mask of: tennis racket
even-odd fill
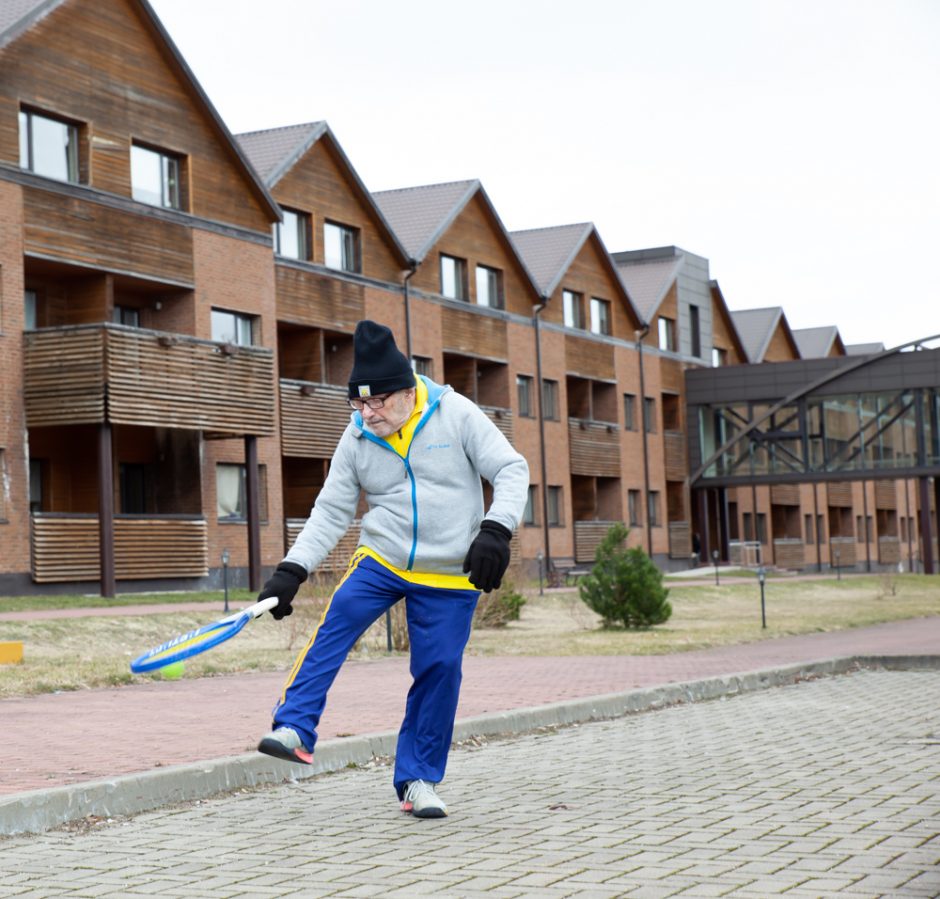
[[[237,635],[248,622],[260,616],[278,604],[278,597],[268,597],[232,615],[177,636],[139,656],[131,662],[130,668],[133,673],[144,673],[156,670],[206,651]]]

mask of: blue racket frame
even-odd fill
[[[145,673],[159,669],[202,653],[237,635],[247,623],[277,605],[278,601],[277,597],[270,597],[232,615],[177,636],[166,642],[145,652],[131,662],[130,668],[133,673]],[[217,630],[214,635],[192,646],[184,646],[188,641]],[[177,653],[163,654],[177,645],[182,645]]]

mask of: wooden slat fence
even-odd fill
[[[686,459],[687,455],[687,442],[685,432],[679,431],[664,431],[665,479],[673,481],[680,481],[684,480],[688,472]]]
[[[612,521],[575,521],[574,526],[575,562],[579,564],[594,562],[596,550],[612,525],[616,523]]]
[[[350,410],[346,403],[347,389],[333,385],[281,379],[280,384],[281,418],[281,438],[282,454],[286,456],[308,458],[331,458],[344,431],[349,422]]]
[[[674,521],[668,523],[669,557],[673,559],[691,559],[692,550],[691,529],[689,521]]]
[[[514,440],[514,421],[511,409],[497,407],[481,406],[481,409],[503,434],[511,444]]]
[[[802,569],[805,565],[805,548],[802,540],[794,538],[782,538],[774,540],[773,545],[775,565],[779,568],[796,569]]]
[[[202,577],[207,575],[207,525],[205,519],[185,517],[119,517],[114,520],[115,576],[120,580]],[[38,583],[91,581],[100,579],[98,519],[97,515],[42,513],[33,515],[31,525],[32,577]]]

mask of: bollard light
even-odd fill
[[[224,607],[225,612],[229,612],[228,583],[228,577],[227,573],[228,569],[228,565],[230,557],[227,549],[223,549],[221,557],[223,572]]]
[[[840,552],[838,548],[835,551],[835,558],[837,574],[837,580],[841,580]]]
[[[712,551],[712,557],[715,569],[715,582],[716,586],[720,586],[719,575],[718,563],[719,559],[719,553],[717,549]]]
[[[760,587],[762,624],[762,628],[766,629],[765,595],[765,588],[766,572],[764,566],[759,566],[757,573]]]

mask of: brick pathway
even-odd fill
[[[454,751],[442,793],[452,811],[443,821],[419,821],[397,812],[387,767],[372,767],[141,815],[75,833],[60,831],[0,842],[0,896],[324,897],[328,896],[563,897],[745,897],[934,897],[940,894],[940,717],[940,671],[863,672],[706,703],[689,705]]]
[[[0,768],[0,796],[234,755],[253,750],[259,735],[268,728],[270,709],[283,684],[283,673],[218,677],[55,694],[0,701],[2,764]],[[663,656],[567,657],[467,657],[459,718],[676,682],[851,655],[923,655],[940,653],[940,617],[888,623],[869,628],[774,639],[751,644]],[[409,681],[407,660],[398,658],[346,663],[333,688],[320,731],[321,738],[395,730],[399,726]]]

